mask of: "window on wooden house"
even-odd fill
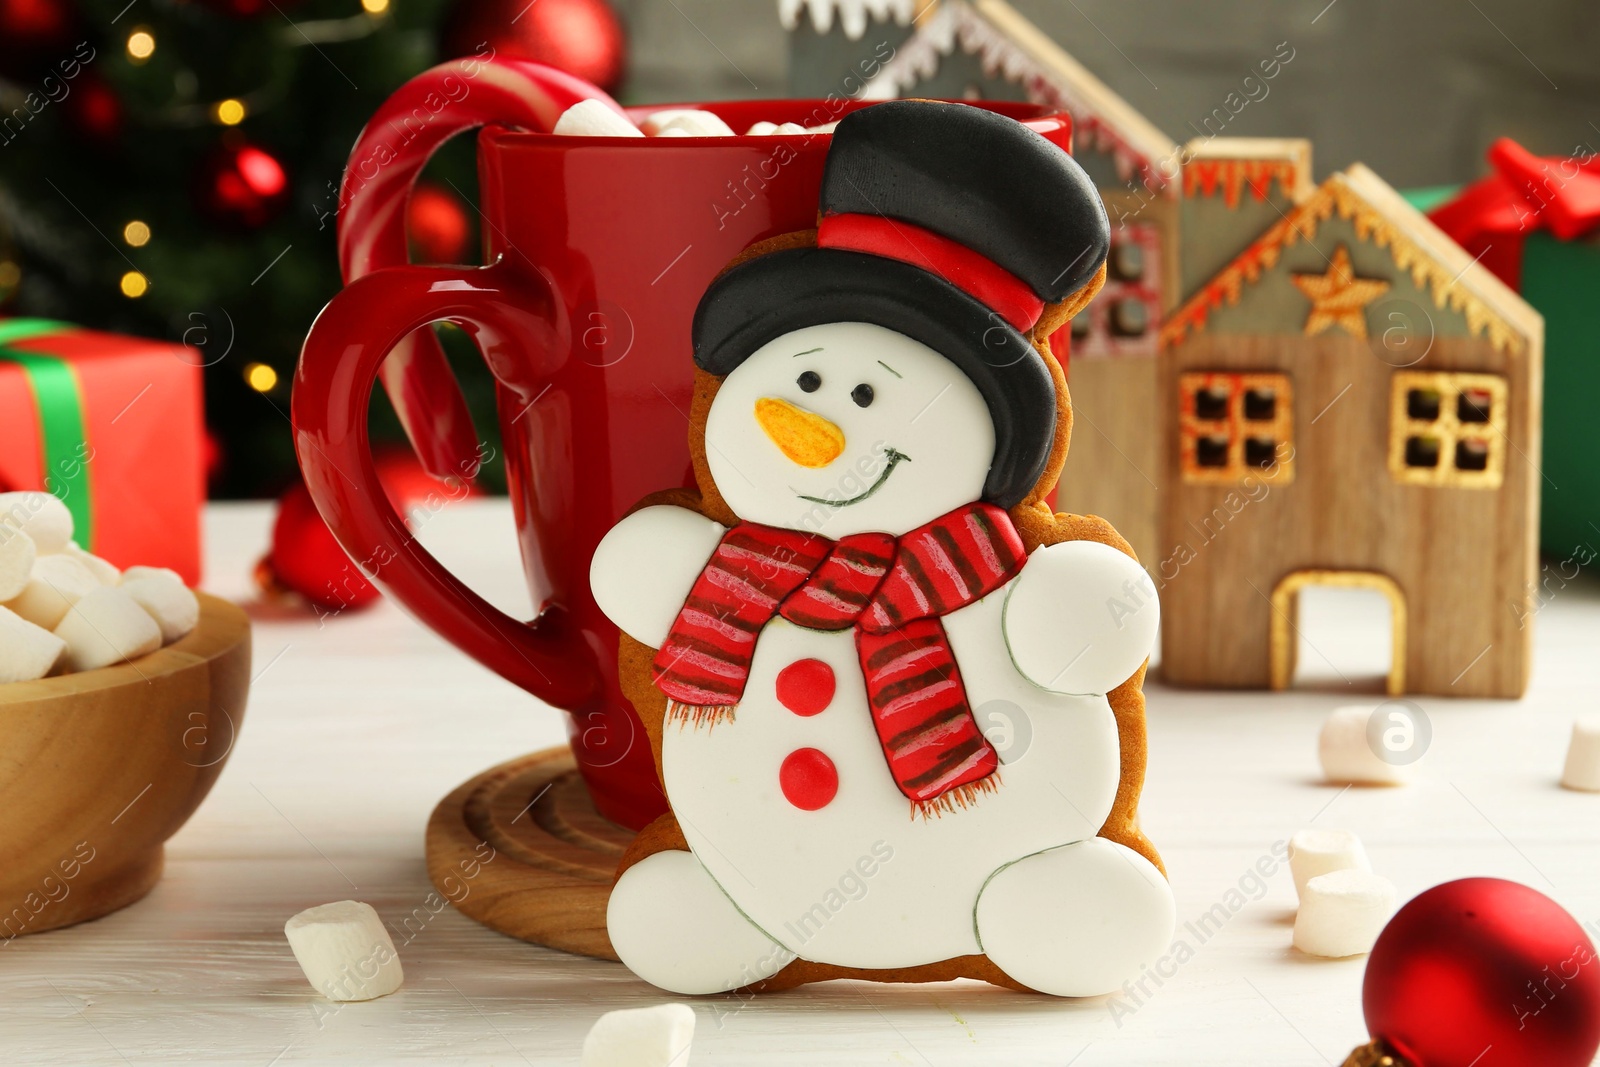
[[[1156,224],[1146,221],[1124,221],[1115,227],[1107,257],[1105,285],[1091,303],[1071,321],[1072,356],[1091,358],[1127,356],[1154,356],[1157,351],[1162,301],[1162,232]]]
[[[1179,430],[1180,463],[1184,482],[1204,484],[1234,484],[1251,477],[1277,482],[1289,482],[1293,476],[1292,395],[1289,377],[1279,374],[1193,372],[1180,375]]]
[[[1389,467],[1393,478],[1401,483],[1427,486],[1492,489],[1503,484],[1507,419],[1507,384],[1504,378],[1487,374],[1397,371],[1392,380]]]

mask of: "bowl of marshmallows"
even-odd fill
[[[75,543],[71,511],[53,495],[40,492],[0,493],[0,811],[0,854],[8,859],[0,873],[0,938],[9,939],[98,917],[143,897],[160,880],[164,842],[179,829],[207,794],[234,744],[245,708],[250,672],[249,623],[243,611],[229,602],[193,591],[170,569],[134,566],[121,570]]]

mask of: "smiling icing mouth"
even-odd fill
[[[872,485],[856,496],[842,500],[834,500],[797,493],[798,498],[811,502],[837,507],[849,506],[869,498],[885,483],[897,465],[902,461],[912,461],[910,457],[889,446],[885,452],[887,463],[884,469]]]

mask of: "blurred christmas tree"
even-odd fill
[[[367,116],[401,83],[440,60],[491,40],[501,54],[549,52],[550,28],[546,11],[527,19],[491,0],[182,0],[0,0],[0,314],[52,317],[95,328],[188,342],[206,364],[207,421],[215,444],[214,496],[273,495],[295,475],[287,393],[301,342],[316,312],[340,286],[335,239],[338,182],[347,154]],[[415,260],[471,263],[476,245],[475,166],[470,137],[448,145],[430,165],[409,212]],[[493,429],[491,385],[471,348],[458,336],[445,337],[482,433]],[[381,397],[374,405],[374,439],[401,440],[398,424]],[[601,0],[543,0],[537,8],[596,10],[615,21]],[[497,488],[499,467],[484,472],[486,488]],[[594,52],[591,31],[580,42]]]

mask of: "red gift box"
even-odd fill
[[[68,324],[35,319],[0,319],[0,491],[47,489],[63,499],[73,515],[77,542],[120,568],[138,565],[170,567],[192,585],[200,581],[201,511],[204,501],[202,371],[198,354],[185,346],[79,329]]]

